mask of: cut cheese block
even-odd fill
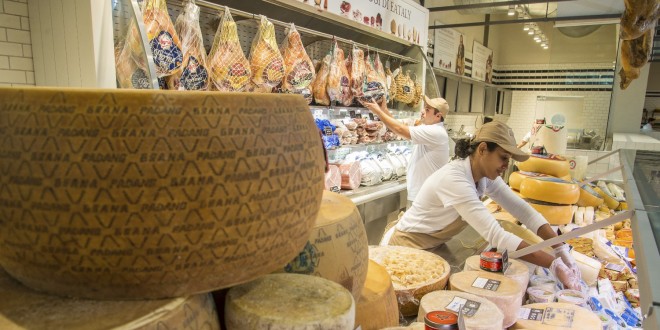
[[[543,177],[537,178],[528,177],[523,179],[520,186],[520,193],[527,198],[535,200],[558,204],[575,204],[579,198],[579,189],[577,184],[556,178]]]
[[[501,274],[516,281],[520,285],[521,291],[523,295],[528,284],[530,276],[528,266],[519,261],[513,259],[509,259],[509,266],[505,274]],[[474,255],[467,258],[465,262],[464,271],[485,271],[480,268],[480,261],[481,259],[479,255]]]
[[[427,294],[420,300],[420,306],[417,318],[417,322],[424,322],[424,318],[426,314],[432,311],[445,311],[458,313],[461,305],[464,305],[464,313],[469,312],[470,316],[464,318],[467,329],[478,330],[499,330],[503,329],[504,316],[499,308],[492,302],[488,299],[464,292],[457,291],[439,290]]]
[[[600,205],[605,201],[601,198],[600,194],[593,189],[591,185],[587,184],[580,187],[580,196],[577,202],[577,206],[584,207],[589,206],[596,207]]]
[[[596,284],[599,272],[601,268],[601,264],[598,260],[589,257],[573,249],[570,253],[572,254],[580,271],[583,280],[590,286]]]
[[[570,223],[572,219],[572,205],[564,205],[547,203],[539,202],[541,201],[527,200],[528,204],[542,215],[547,221],[551,225],[564,225]]]
[[[593,188],[599,195],[603,197],[606,206],[611,209],[615,209],[619,207],[620,201],[610,194],[602,189],[602,188],[597,186]]]
[[[376,330],[388,327],[398,326],[399,322],[399,315],[396,295],[389,275],[386,269],[370,259],[368,267],[367,278],[356,307],[356,320],[355,325],[363,330]]]
[[[419,301],[426,293],[442,289],[446,286],[450,271],[450,266],[444,259],[433,253],[413,248],[398,246],[369,246],[369,258],[372,260],[385,267],[391,278],[397,298],[400,313],[405,316],[410,316],[417,315],[419,303]]]
[[[285,330],[320,329],[343,329],[350,330],[354,329],[355,313],[355,304],[351,293],[338,284],[320,277],[296,274],[269,274],[247,283],[231,288],[227,294],[225,310],[225,321],[228,330],[255,329]]]
[[[574,223],[579,226],[584,226],[584,207],[578,207],[574,215]]]
[[[504,315],[504,328],[508,327],[515,322],[517,313],[522,302],[523,290],[516,281],[499,274],[487,272],[475,271],[464,271],[451,275],[449,282],[451,290],[466,292],[482,297],[489,300],[499,307]]]
[[[368,244],[366,232],[359,211],[355,205],[348,197],[328,191],[324,191],[320,209],[312,232],[307,243],[299,255],[284,267],[284,272],[319,276],[332,281],[339,283],[352,293],[356,302],[359,297],[367,275],[368,263]]]
[[[527,177],[549,177],[548,175],[539,173],[522,171],[515,171],[517,172],[512,172],[509,177],[509,186],[513,189],[519,191],[522,180]]]
[[[600,319],[596,314],[585,308],[569,303],[536,303],[522,306],[518,314],[518,319],[511,329],[525,329],[546,330],[569,329],[581,330],[588,329],[602,329],[602,324]]]
[[[102,301],[64,298],[44,294],[28,288],[11,278],[7,273],[0,269],[0,291],[2,295],[0,302],[0,329],[7,330],[39,330],[62,329],[72,330],[107,329],[162,329],[209,330],[220,329],[216,307],[209,293],[179,298],[156,300],[118,301]]]
[[[589,225],[593,223],[595,218],[595,211],[594,207],[590,206],[586,206],[584,212],[584,223],[585,225]]]
[[[556,177],[562,177],[570,174],[570,168],[569,163],[563,156],[548,154],[550,155],[540,155],[532,154],[529,159],[523,162],[517,162],[518,168],[523,171],[541,173]]]
[[[0,188],[0,263],[10,275],[31,288],[54,294],[103,300],[148,299],[185,296],[231,286],[271,272],[290,261],[306,243],[321,203],[325,163],[317,129],[307,103],[297,95],[275,95],[108,89],[15,88],[0,88],[0,126],[11,122],[12,129],[0,129],[0,150],[2,169]]]

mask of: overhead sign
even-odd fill
[[[435,29],[434,49],[433,66],[451,72],[461,75],[465,74],[465,50],[464,35],[453,29],[448,28],[446,29]],[[440,25],[443,23],[436,21],[435,25]]]
[[[477,80],[484,81],[487,83],[492,83],[493,65],[493,51],[490,49],[485,47],[479,43],[475,41],[473,44],[472,73],[472,77]]]

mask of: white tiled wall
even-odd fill
[[[610,156],[587,166],[585,176],[590,177],[603,173],[620,165],[618,153]],[[566,156],[570,157],[579,156],[587,156],[588,162],[612,152],[610,151],[580,150],[576,149],[568,149]],[[623,181],[621,169],[602,178],[602,180],[615,181]]]
[[[27,0],[0,0],[0,86],[15,86],[34,85],[35,83],[33,63]]]

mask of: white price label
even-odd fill
[[[480,277],[476,277],[478,278],[473,282],[472,287],[475,287],[492,291],[497,291],[501,283],[501,281],[497,280],[484,278]]]

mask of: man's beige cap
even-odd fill
[[[449,111],[449,106],[446,100],[442,98],[437,98],[431,99],[424,95],[424,100],[426,104],[436,109],[441,113],[443,117],[446,117]]]
[[[517,145],[512,129],[502,122],[496,121],[492,121],[481,126],[475,133],[473,141],[478,142],[493,142],[508,152],[512,154],[512,158],[517,161],[522,162],[528,159],[530,155],[522,151],[516,147]]]

